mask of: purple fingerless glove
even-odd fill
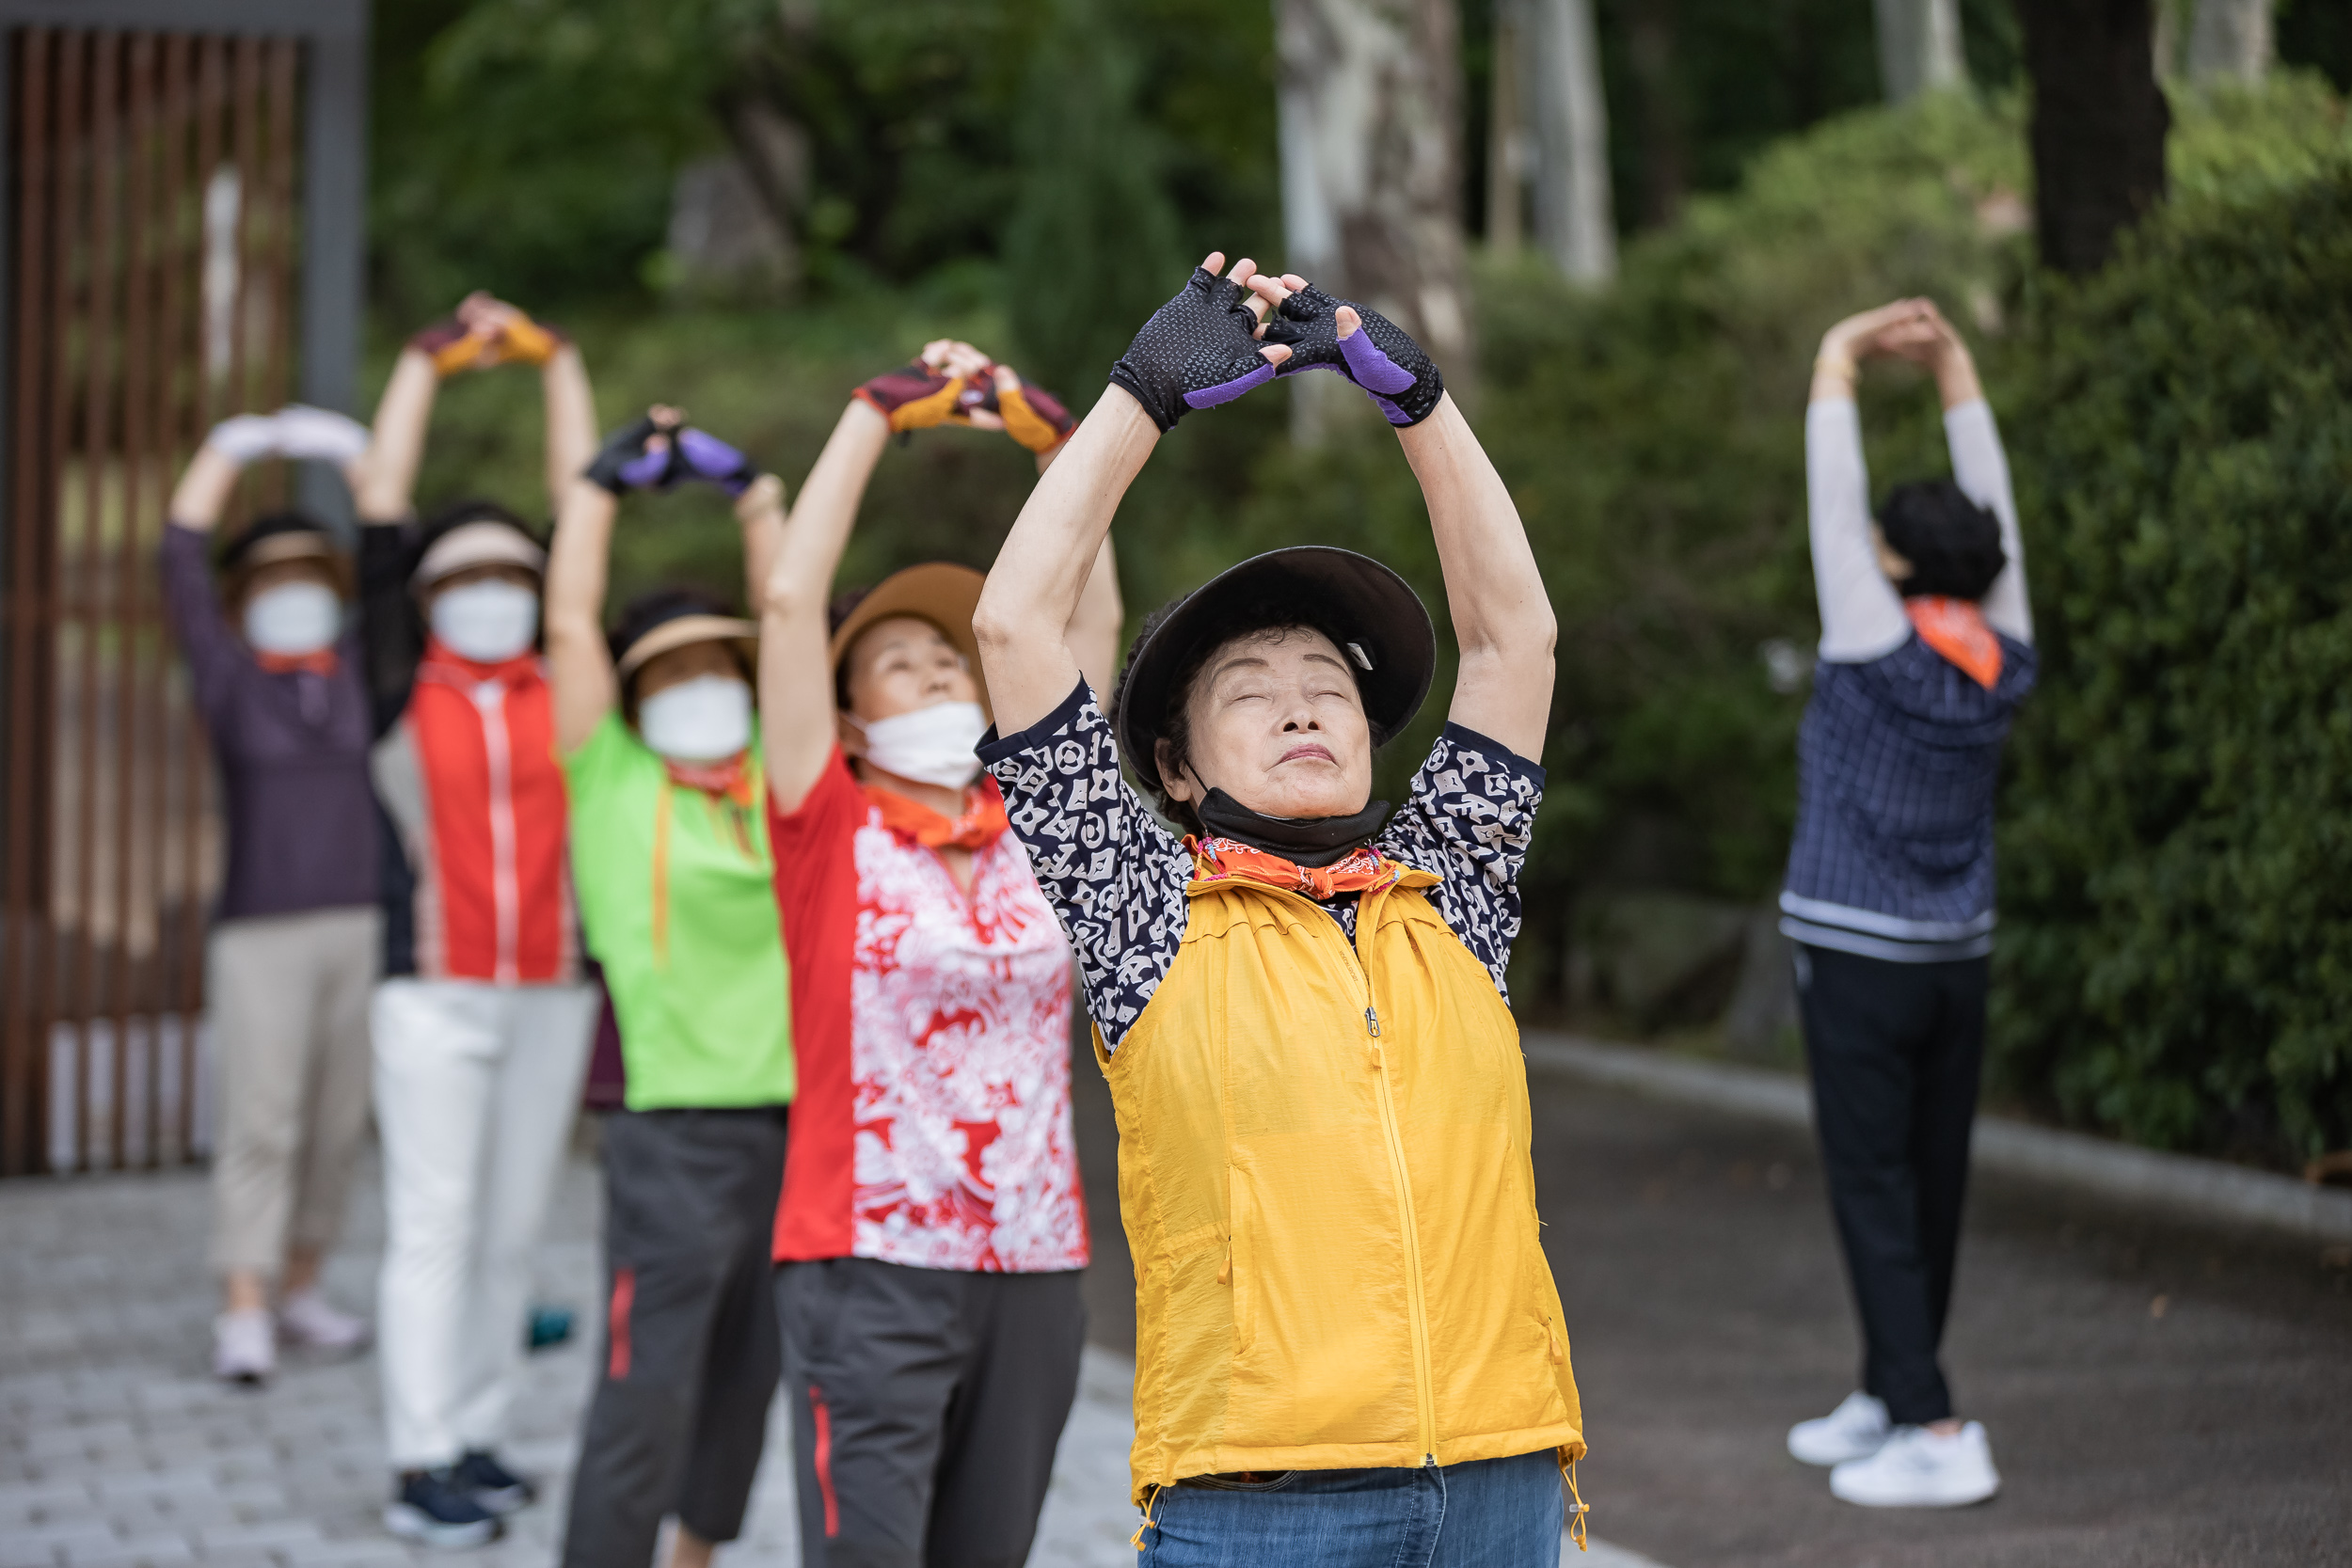
[[[1362,388],[1393,426],[1416,424],[1433,413],[1445,389],[1440,372],[1415,341],[1385,317],[1365,307],[1328,294],[1310,285],[1288,297],[1269,320],[1265,341],[1291,344],[1294,356],[1278,372],[1285,376],[1321,368],[1336,372]],[[1341,306],[1352,306],[1363,321],[1360,329],[1343,341],[1338,337],[1336,312]]]
[[[756,477],[756,470],[739,450],[691,426],[676,431],[674,440],[679,466],[692,477],[713,483],[732,497],[740,497]]]
[[[1182,290],[1150,318],[1110,372],[1110,381],[1132,394],[1166,434],[1186,412],[1227,403],[1273,379],[1276,369],[1263,358],[1253,335],[1258,323],[1245,305],[1248,291],[1198,267]]]

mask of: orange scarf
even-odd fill
[[[280,673],[306,672],[324,677],[332,677],[340,667],[336,649],[331,645],[307,654],[292,655],[255,651],[255,658],[261,669],[266,673]]]
[[[755,780],[748,762],[748,751],[716,763],[689,763],[663,758],[665,769],[671,782],[684,787],[700,790],[717,800],[723,800],[743,807],[755,804]]]
[[[993,843],[1009,827],[1003,799],[993,778],[967,789],[962,815],[952,819],[927,806],[877,785],[867,784],[863,790],[869,802],[881,811],[883,826],[930,849],[952,847],[977,851]]]
[[[662,759],[668,781],[673,784],[699,791],[707,797],[708,809],[737,808],[723,815],[738,849],[748,858],[757,858],[750,814],[756,801],[761,781],[747,751],[718,763],[699,764]],[[673,809],[672,791],[663,787],[658,795],[651,864],[652,946],[658,968],[668,967],[670,851]]]
[[[1904,608],[1921,640],[1932,650],[1989,690],[1996,684],[2003,667],[2003,654],[1996,635],[1990,629],[1977,602],[1937,595],[1920,595],[1904,598]]]
[[[1366,844],[1336,862],[1324,867],[1304,867],[1283,857],[1219,837],[1198,840],[1187,837],[1186,844],[1200,861],[1200,880],[1242,879],[1304,895],[1320,902],[1345,893],[1359,893],[1379,886],[1401,869]]]

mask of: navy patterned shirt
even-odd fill
[[[1087,1002],[1107,1049],[1114,1048],[1139,1016],[1177,956],[1189,916],[1185,888],[1195,869],[1185,843],[1152,813],[1121,776],[1111,725],[1082,680],[1056,712],[1017,735],[983,741],[978,753],[1003,791],[1011,826],[1027,849],[1033,870],[1077,953]],[[1384,856],[1442,879],[1426,894],[1441,920],[1486,968],[1507,1002],[1504,974],[1521,917],[1517,883],[1544,785],[1544,769],[1478,733],[1449,722],[1411,782],[1406,800],[1373,843]],[[1324,904],[1354,940],[1357,899],[1351,894]]]
[[[1797,822],[1781,905],[1783,932],[1801,942],[1897,961],[1937,961],[1979,957],[1991,949],[1994,912],[1994,805],[2002,749],[2016,709],[2036,680],[2037,657],[2032,646],[2002,635],[2003,670],[1988,689],[1914,636],[1887,656],[1866,663],[1821,662],[1801,733]]]

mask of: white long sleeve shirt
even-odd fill
[[[1872,542],[1867,473],[1856,405],[1851,398],[1815,400],[1806,413],[1806,448],[1810,538],[1822,632],[1819,657],[1834,663],[1867,662],[1892,651],[1913,634],[1899,594],[1882,570]],[[1965,496],[1995,513],[2007,562],[1980,605],[1993,629],[2029,645],[2033,640],[2025,579],[2023,548],[2008,465],[1991,409],[1981,398],[1947,410],[1944,419],[1955,481]]]

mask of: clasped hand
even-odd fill
[[[1133,395],[1165,433],[1188,412],[1233,401],[1266,382],[1313,370],[1330,370],[1364,390],[1391,424],[1416,424],[1435,410],[1445,390],[1440,372],[1410,336],[1375,310],[1321,292],[1296,274],[1261,275],[1246,257],[1221,277],[1223,253],[1212,253],[1173,298],[1153,314],[1114,368],[1110,379]]]
[[[688,481],[712,483],[732,497],[740,497],[758,475],[755,467],[739,449],[686,423],[684,413],[674,407],[656,404],[640,419],[609,435],[584,477],[618,497],[629,490],[666,490]]]

